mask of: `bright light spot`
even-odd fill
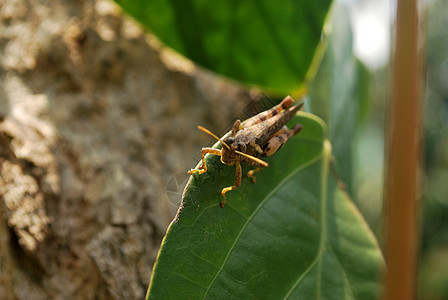
[[[387,63],[388,61],[390,51],[389,48],[390,47],[389,36],[390,36],[388,23],[380,19],[373,15],[365,15],[355,16],[354,33],[355,37],[354,52],[361,60],[371,68],[375,69]]]
[[[348,6],[351,12],[351,19],[353,28],[354,40],[354,53],[359,59],[371,69],[376,69],[381,67],[389,62],[390,50],[391,26],[395,16],[395,11],[393,2],[389,0],[338,0]]]

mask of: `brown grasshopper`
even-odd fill
[[[303,127],[301,124],[296,124],[293,129],[288,129],[285,124],[290,120],[303,105],[303,102],[290,107],[294,100],[288,95],[281,103],[244,121],[236,120],[231,131],[230,135],[223,140],[218,137],[208,130],[198,125],[198,129],[212,136],[222,144],[222,149],[202,148],[201,152],[202,164],[203,169],[191,169],[188,173],[189,175],[196,173],[202,174],[206,172],[207,168],[205,160],[205,154],[221,155],[221,162],[228,165],[236,165],[236,170],[235,185],[228,187],[222,189],[221,194],[224,198],[220,204],[223,208],[226,201],[225,194],[229,191],[233,190],[240,186],[242,179],[242,172],[241,163],[243,162],[258,167],[248,172],[247,175],[255,184],[255,173],[268,166],[268,163],[258,158],[271,156],[275,153],[286,143],[288,139],[300,132]]]

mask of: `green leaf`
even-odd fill
[[[221,189],[234,183],[235,168],[221,163],[218,156],[208,155],[206,159],[208,169],[206,173],[192,176],[185,190],[182,205],[175,219],[170,226],[165,237],[155,265],[148,293],[148,299],[275,299],[281,298],[300,299],[374,299],[378,297],[383,260],[375,239],[345,192],[339,190],[328,170],[331,147],[326,137],[325,123],[313,115],[300,111],[289,125],[299,122],[304,126],[302,132],[293,138],[275,155],[266,159],[270,166],[257,173],[257,184],[252,184],[246,177],[238,189],[227,193],[227,205],[220,209]]]
[[[350,23],[349,11],[342,3],[334,5],[329,26],[330,29],[327,36],[327,50],[323,58],[315,79],[311,85],[310,90],[311,100],[307,106],[310,111],[320,116],[329,126],[329,138],[334,148],[335,164],[337,171],[343,182],[347,184],[350,195],[353,195],[354,147],[356,132],[365,119],[367,107],[369,72],[353,55],[352,27]]]
[[[167,45],[199,64],[216,72],[245,83],[254,84],[285,94],[300,87],[310,66],[320,39],[325,18],[332,0],[288,0],[270,1],[266,0],[250,1],[214,1],[192,0],[177,1],[155,0],[116,0],[125,10],[148,28]]]

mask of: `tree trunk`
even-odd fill
[[[200,159],[200,147],[212,141],[194,128],[200,124],[219,134],[229,125],[237,112],[243,111],[252,96],[245,89],[225,81],[196,67],[190,62],[166,49],[153,37],[146,34],[112,2],[87,0],[82,1],[62,0],[0,0],[0,299],[143,299],[145,294],[160,241],[179,204],[183,181],[187,178],[186,171]]]

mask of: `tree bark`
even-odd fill
[[[200,123],[218,134],[231,123],[234,116],[243,111],[252,96],[247,90],[200,69],[163,46],[153,36],[146,34],[113,3],[108,1],[32,0],[0,0],[0,299],[143,299],[161,239],[179,204],[183,181],[187,178],[186,171],[199,161],[200,146],[215,142],[194,129]]]

